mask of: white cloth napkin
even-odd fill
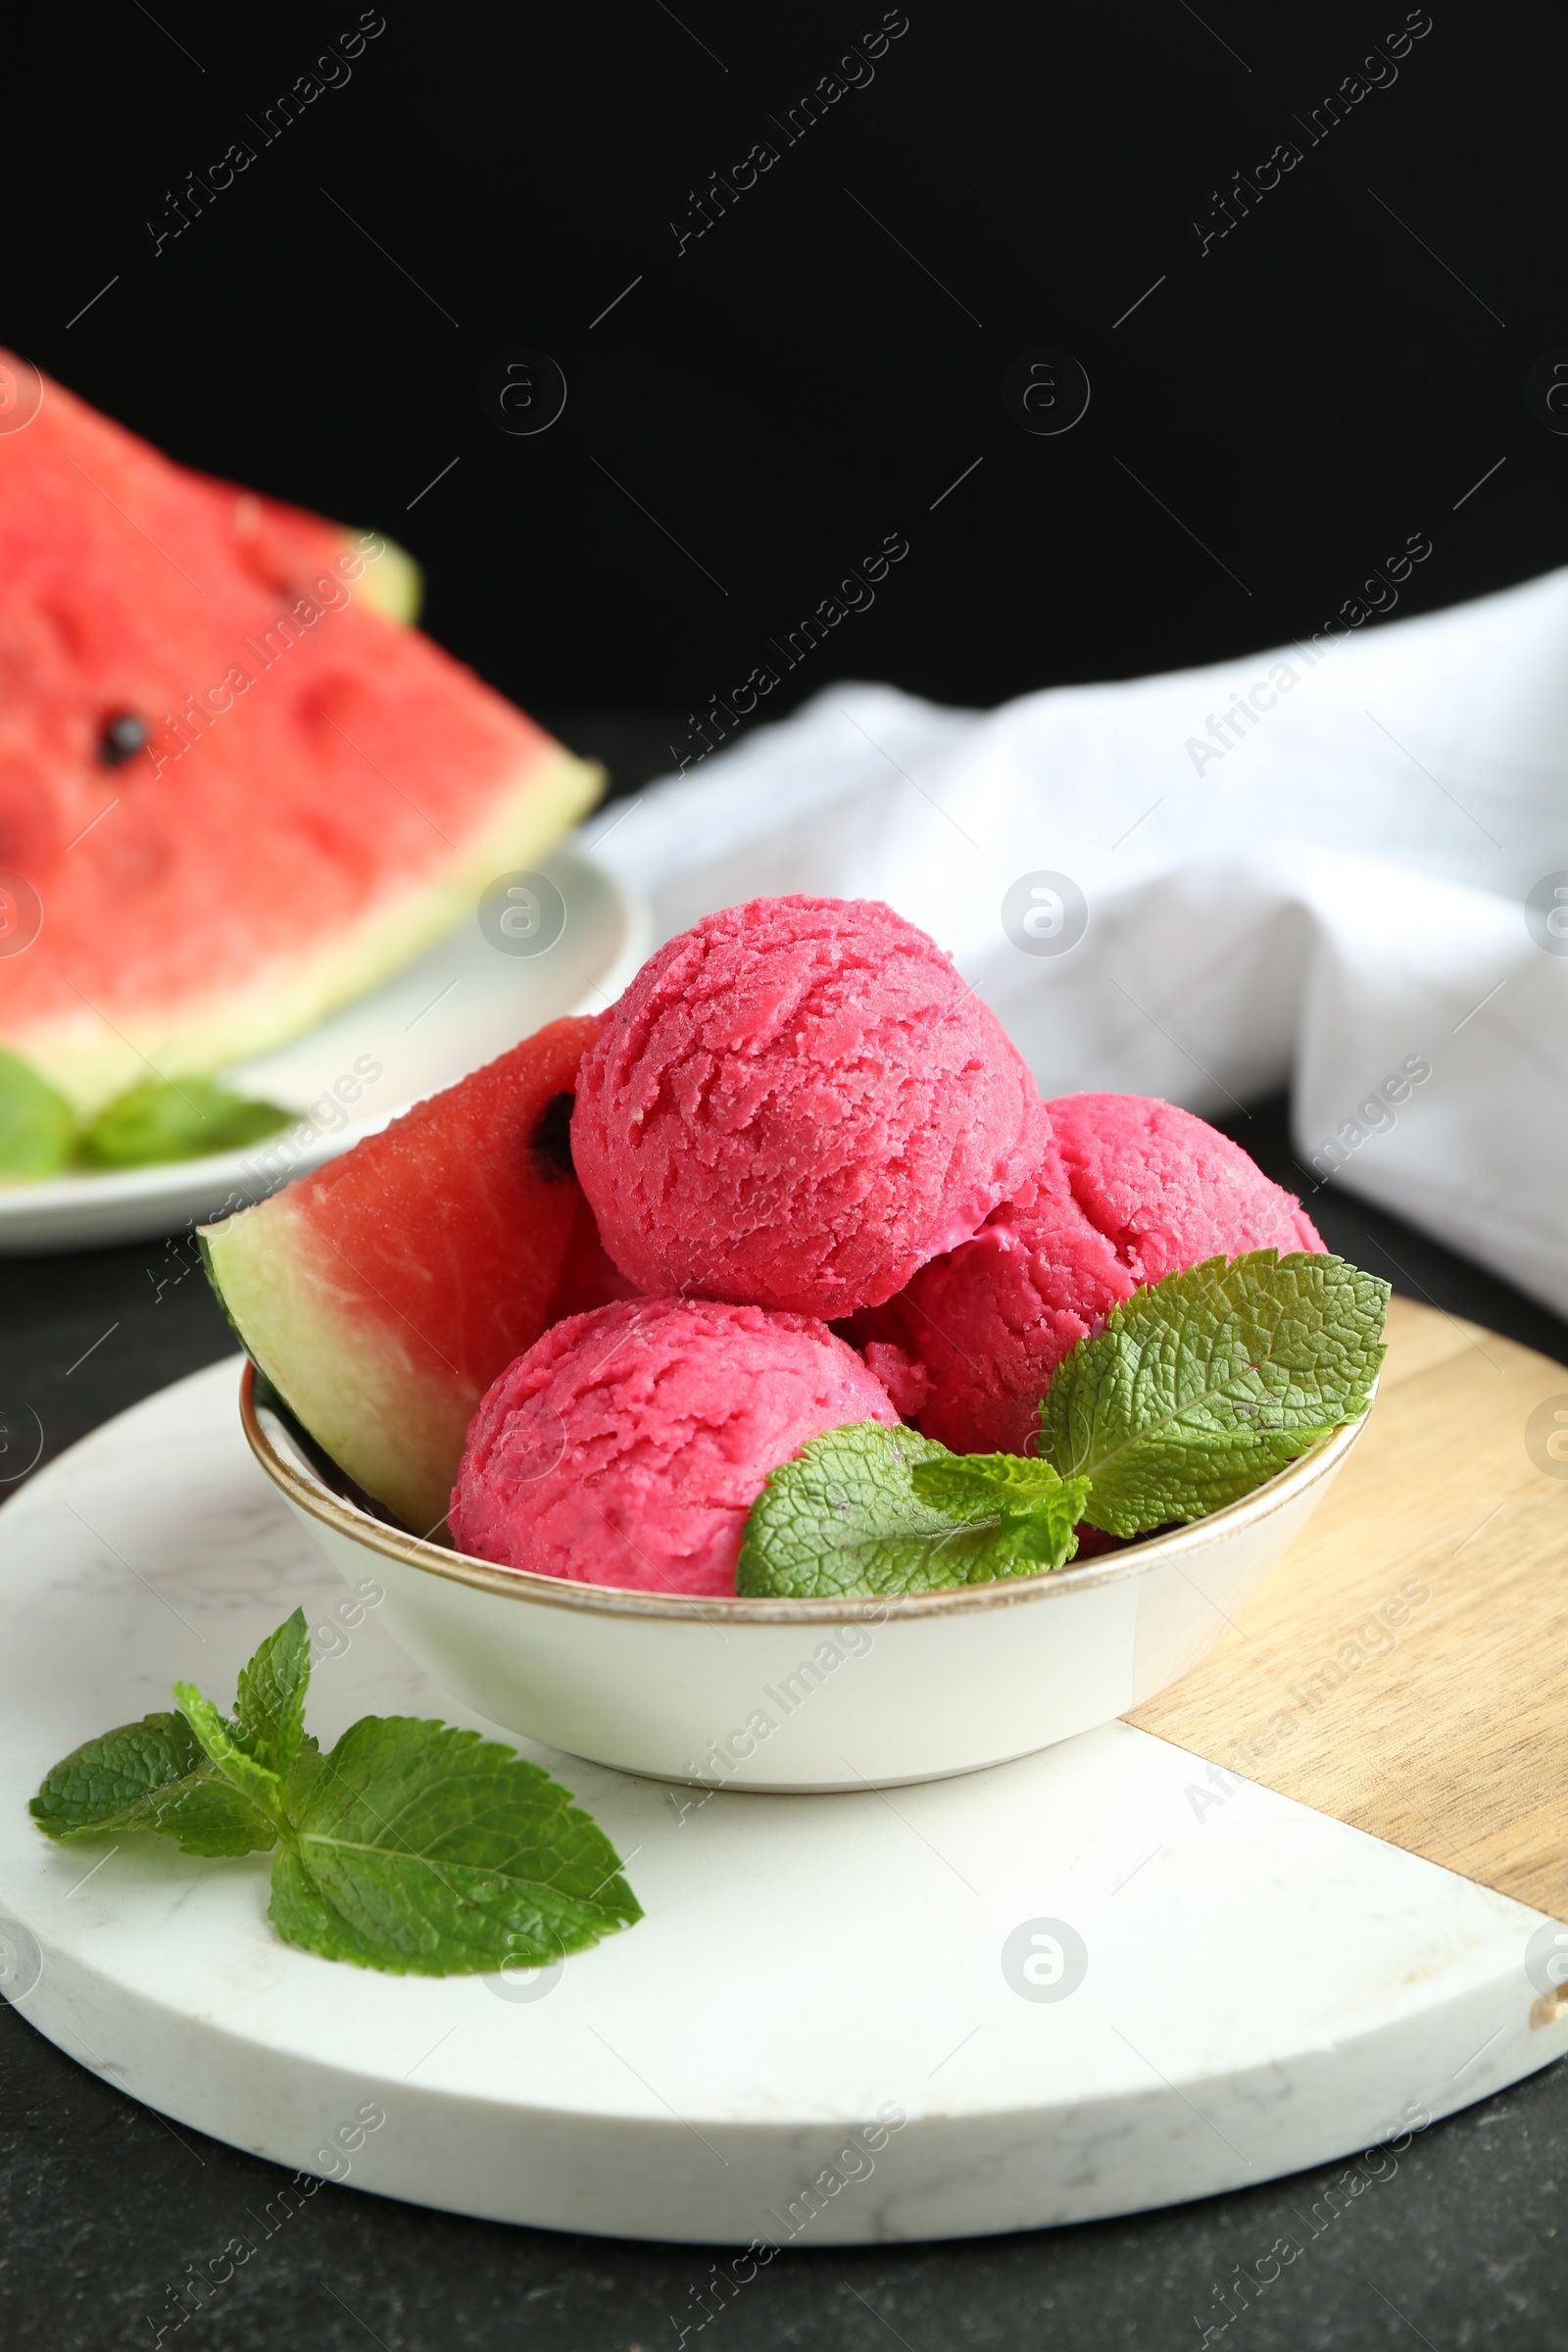
[[[990,713],[945,710],[885,687],[848,682],[590,821],[580,838],[650,895],[661,940],[711,909],[765,893],[880,896],[934,935],[998,1013],[1032,1065],[1044,1096],[1088,1089],[1154,1094],[1211,1113],[1291,1082],[1304,1199],[1329,1174],[1568,1312],[1568,569],[1472,604],[1199,670],[1027,695]],[[1068,876],[1087,905],[1087,927],[1072,945],[1074,897],[1044,876]]]

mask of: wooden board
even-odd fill
[[[1129,1720],[1248,1778],[1538,1908],[1568,1919],[1568,1459],[1557,1475],[1527,1449],[1527,1424],[1539,1406],[1560,1398],[1568,1430],[1568,1368],[1494,1334],[1405,1299],[1394,1300],[1381,1391],[1365,1433],[1310,1524],[1199,1668]],[[1550,1462],[1539,1433],[1533,1454]]]

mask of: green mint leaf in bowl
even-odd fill
[[[270,1918],[284,1939],[324,1956],[399,1973],[441,1975],[551,1963],[642,1917],[609,1839],[543,1770],[478,1734],[417,1719],[366,1717],[350,1729],[329,1755],[310,1759],[291,1787],[294,1832],[274,1867]]]
[[[642,1918],[612,1842],[546,1772],[479,1734],[415,1718],[361,1718],[325,1756],[302,1725],[311,1662],[306,1621],[299,1609],[262,1643],[239,1677],[234,1717],[228,1720],[189,1683],[173,1687],[179,1713],[152,1715],[88,1741],[53,1768],[28,1807],[40,1831],[58,1840],[150,1831],[173,1838],[191,1854],[225,1857],[275,1848],[270,1916],[281,1938],[323,1957],[401,1974],[449,1975],[553,1963]]]
[[[105,1106],[83,1132],[78,1152],[83,1165],[99,1169],[126,1168],[191,1158],[248,1146],[289,1125],[296,1114],[271,1103],[240,1098],[207,1076],[182,1076],[176,1080],[152,1077],[137,1083]]]
[[[1332,1254],[1264,1251],[1230,1260],[1217,1256],[1138,1293],[1112,1310],[1102,1333],[1084,1340],[1057,1368],[1041,1406],[1041,1454],[1064,1477],[1090,1481],[1085,1516],[1094,1527],[1122,1538],[1205,1515],[1247,1494],[1367,1408],[1384,1349],[1380,1342],[1391,1287]]]
[[[748,1518],[736,1577],[740,1594],[817,1597],[926,1592],[1060,1568],[1076,1555],[1078,1522],[1123,1538],[1201,1517],[1254,1490],[1366,1409],[1381,1358],[1389,1286],[1332,1255],[1268,1251],[1209,1260],[1132,1296],[1058,1366],[1041,1407],[1041,1455],[958,1455],[908,1429],[864,1422],[826,1433],[771,1474]]]
[[[931,1592],[1061,1566],[1077,1547],[1073,1527],[1082,1510],[1082,1482],[1063,1482],[1052,1466],[1018,1457],[958,1457],[911,1430],[867,1421],[827,1432],[771,1474],[749,1516],[737,1566],[737,1592],[797,1597],[902,1594]]]
[[[20,1056],[0,1048],[0,1180],[40,1180],[60,1171],[69,1161],[76,1137],[76,1117],[72,1103]]]
[[[1052,1463],[1030,1456],[1003,1453],[954,1456],[943,1451],[916,1464],[910,1476],[916,1494],[959,1520],[980,1520],[999,1516],[1033,1516],[1043,1512],[1056,1514],[1069,1502],[1083,1499],[1075,1487],[1069,1489]]]

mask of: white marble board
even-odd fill
[[[1525,1956],[1542,1915],[1255,1786],[1214,1784],[1198,1758],[1119,1723],[1001,1770],[884,1793],[707,1797],[535,1749],[617,1842],[647,1919],[542,1978],[416,1980],[372,1975],[285,1948],[266,1923],[267,1859],[205,1862],[144,1838],[110,1852],[48,1844],[24,1805],[47,1766],[83,1738],[164,1704],[175,1676],[193,1677],[223,1704],[253,1644],[298,1603],[325,1627],[344,1590],[250,1458],[238,1431],[235,1361],[195,1375],[108,1424],[20,1491],[0,1518],[0,1980],[27,2019],[79,2062],[172,2119],[287,2165],[439,2208],[565,2230],[691,2242],[839,2244],[1023,2230],[1200,2197],[1347,2155],[1491,2093],[1568,2047],[1568,2014],[1544,2023]],[[320,1642],[308,1720],[327,1740],[364,1711],[466,1715],[398,1651],[374,1615]],[[1080,1982],[1054,1984],[1038,1935],[1084,1958]]]

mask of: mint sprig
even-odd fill
[[[42,1179],[59,1171],[69,1160],[76,1133],[76,1116],[72,1103],[25,1061],[10,1052],[0,1048],[0,1179]]]
[[[958,1455],[911,1431],[863,1422],[827,1433],[772,1473],[748,1518],[736,1577],[740,1593],[804,1596],[915,1593],[1057,1569],[1075,1556],[1077,1521],[1124,1538],[1201,1517],[1252,1491],[1365,1409],[1384,1350],[1380,1339],[1391,1289],[1337,1256],[1264,1251],[1211,1259],[1134,1295],[1057,1367],[1040,1409],[1040,1455]]]
[[[866,1422],[842,1427],[808,1443],[800,1455],[771,1474],[748,1518],[737,1567],[737,1592],[807,1597],[929,1592],[1059,1566],[1076,1551],[1075,1527],[1087,1490],[1082,1481],[1063,1482],[1050,1465],[1013,1456],[960,1457],[910,1430]]]
[[[81,1131],[76,1151],[83,1165],[97,1169],[124,1168],[181,1160],[245,1147],[287,1127],[297,1115],[268,1102],[240,1097],[207,1076],[182,1076],[177,1081],[150,1078],[138,1082],[109,1102]]]
[[[297,1114],[268,1102],[240,1097],[210,1077],[190,1075],[174,1081],[153,1077],[139,1081],[88,1118],[80,1118],[72,1102],[20,1056],[0,1048],[0,1181],[41,1180],[74,1166],[99,1172],[192,1158],[242,1148],[287,1127]]]
[[[610,1840],[546,1772],[479,1734],[415,1718],[361,1718],[325,1756],[303,1726],[311,1658],[305,1618],[298,1610],[264,1642],[240,1675],[232,1721],[188,1684],[174,1686],[179,1713],[151,1715],[89,1741],[52,1768],[28,1809],[44,1834],[63,1841],[148,1830],[176,1838],[184,1851],[210,1856],[274,1851],[270,1918],[284,1940],[324,1957],[395,1973],[444,1975],[549,1964],[642,1917]]]

